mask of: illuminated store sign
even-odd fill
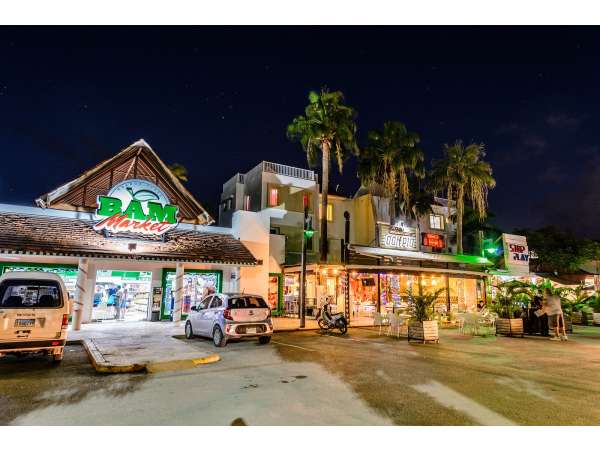
[[[98,196],[98,204],[96,215],[99,221],[94,226],[95,231],[106,230],[116,233],[121,232],[129,232],[147,235],[161,235],[177,226],[178,222],[177,217],[178,207],[171,204],[166,194],[156,185],[146,180],[132,179],[117,184],[110,190],[106,196]]]
[[[379,224],[380,243],[380,247],[395,249],[417,251],[417,235],[416,228],[406,226],[404,223],[400,222],[392,226],[384,224]]]
[[[422,242],[424,246],[428,246],[437,249],[443,249],[444,247],[444,238],[442,235],[429,233],[423,233],[423,240]]]

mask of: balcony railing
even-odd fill
[[[263,161],[263,171],[296,178],[309,180],[316,181],[316,175],[314,171],[290,166],[275,163],[271,162]]]

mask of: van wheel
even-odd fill
[[[226,339],[221,330],[219,326],[218,325],[214,327],[213,332],[213,342],[215,346],[220,347],[224,347],[226,344]]]
[[[63,354],[57,355],[58,354],[54,354],[53,357],[53,365],[57,365],[60,364],[63,359]]]
[[[192,328],[191,322],[187,321],[185,325],[185,335],[187,339],[192,339],[194,336]]]
[[[271,336],[260,336],[259,338],[259,342],[261,345],[268,344],[271,340]]]

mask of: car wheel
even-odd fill
[[[215,326],[213,330],[213,342],[215,346],[220,347],[224,347],[226,344],[226,339],[221,330],[219,326]]]
[[[271,336],[260,336],[259,338],[259,342],[261,345],[268,344],[271,340]]]
[[[185,327],[185,335],[187,339],[192,339],[194,336],[192,328],[191,322],[187,321]]]

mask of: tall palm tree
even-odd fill
[[[486,217],[487,211],[487,196],[488,190],[494,187],[496,183],[492,175],[492,170],[490,164],[483,160],[485,153],[483,144],[471,144],[465,147],[461,141],[457,141],[452,145],[444,144],[444,159],[433,162],[432,177],[436,190],[446,189],[448,200],[448,216],[450,216],[451,203],[455,200],[456,208],[457,250],[459,254],[463,253],[462,231],[465,200],[469,199],[479,221],[483,221]]]
[[[373,130],[368,133],[368,144],[361,153],[358,168],[358,175],[361,182],[372,193],[390,198],[390,217],[392,221],[395,219],[396,195],[401,206],[408,207],[410,200],[410,188],[409,177],[412,175],[418,178],[423,178],[425,174],[423,163],[424,159],[424,151],[417,146],[421,139],[417,133],[409,132],[403,123],[395,121],[384,122],[383,130]]]
[[[358,147],[356,141],[356,126],[354,109],[344,104],[344,94],[339,91],[330,92],[324,87],[320,93],[312,91],[308,95],[309,103],[305,109],[304,115],[297,116],[287,127],[287,135],[290,140],[299,141],[307,155],[308,162],[312,166],[316,165],[320,153],[322,170],[321,187],[322,192],[321,201],[320,256],[321,262],[327,262],[327,209],[330,160],[333,153],[339,171],[342,172],[344,161],[349,153],[358,154]]]

